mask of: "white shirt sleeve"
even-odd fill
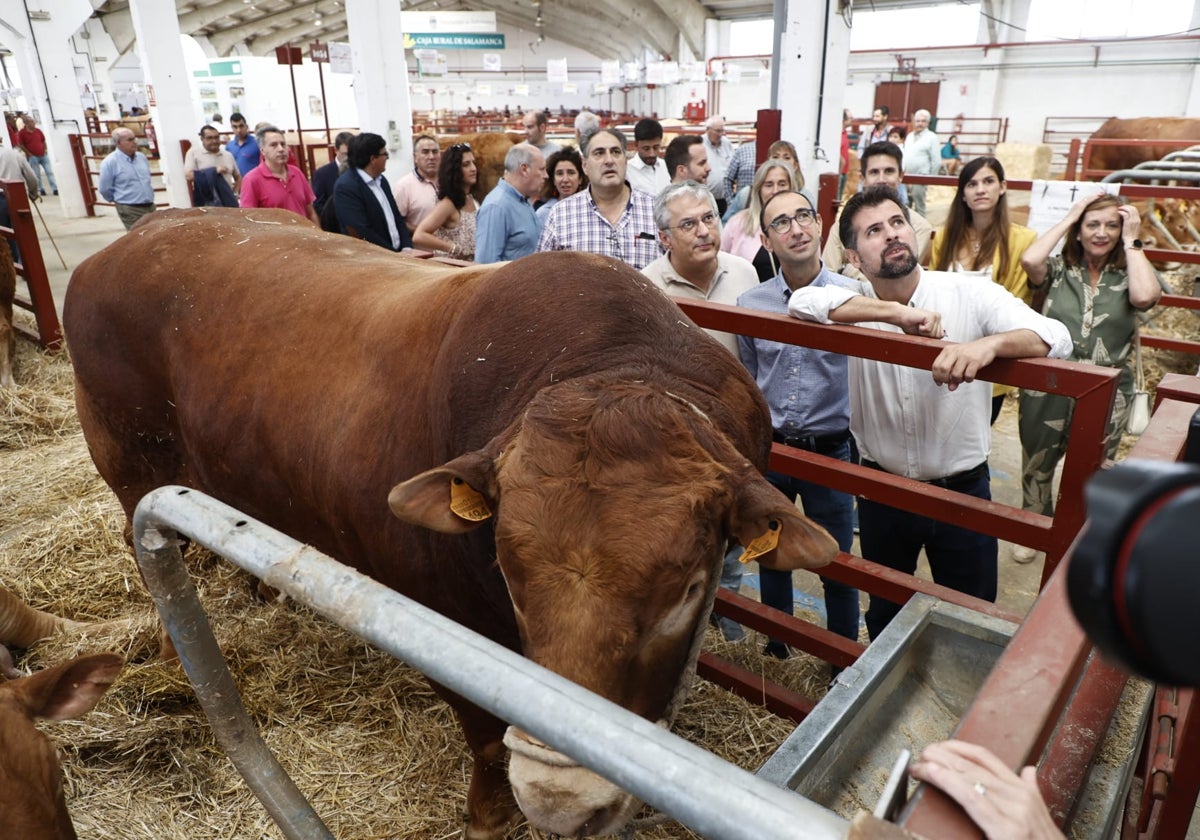
[[[826,324],[831,323],[829,313],[857,295],[857,291],[839,286],[806,287],[792,292],[788,302],[788,312],[790,316],[803,320]]]
[[[1019,329],[1029,329],[1038,335],[1050,348],[1047,357],[1061,359],[1070,357],[1073,347],[1073,341],[1065,325],[1059,321],[1045,316],[1035,311],[998,284],[988,282],[976,290],[975,302],[980,308],[986,323],[985,334],[994,334]]]

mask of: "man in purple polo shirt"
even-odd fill
[[[308,218],[320,227],[320,220],[313,206],[315,196],[309,183],[299,168],[288,163],[288,147],[283,133],[271,124],[261,127],[256,133],[257,142],[263,157],[263,163],[243,175],[240,206],[244,208],[277,208],[290,210]]]

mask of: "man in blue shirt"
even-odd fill
[[[475,262],[480,264],[514,260],[532,253],[536,249],[541,229],[530,200],[539,195],[547,176],[544,156],[537,148],[527,143],[520,143],[512,147],[505,156],[505,176],[486,197],[477,214]]]
[[[762,390],[771,412],[774,439],[787,445],[846,461],[850,459],[848,364],[844,355],[754,337],[738,336],[739,357]],[[845,279],[823,267],[820,255],[822,225],[811,198],[802,192],[786,191],[774,195],[763,208],[760,221],[764,246],[773,254],[781,269],[775,277],[740,295],[736,302],[742,307],[785,315],[792,291],[808,286],[841,285]],[[833,535],[843,553],[851,550],[853,539],[853,499],[849,494],[776,472],[767,472],[768,481],[791,499],[802,498],[805,514]],[[857,641],[860,611],[858,590],[822,576],[828,629]],[[793,611],[792,574],[760,567],[761,602],[791,615]],[[781,659],[789,656],[786,644],[771,639],[763,652]]]
[[[256,138],[250,131],[245,118],[240,112],[234,112],[230,117],[230,124],[236,135],[226,143],[226,150],[232,154],[241,175],[245,174],[259,165],[261,161],[260,151]]]
[[[103,160],[100,168],[98,190],[104,199],[114,204],[120,219],[128,231],[139,218],[155,210],[153,188],[148,160],[137,148],[137,141],[133,131],[127,128],[118,128],[112,135],[116,149]]]

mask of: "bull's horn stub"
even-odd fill
[[[476,522],[488,519],[493,515],[482,495],[460,477],[454,477],[451,481],[450,493],[451,497],[450,508],[458,516],[466,520]]]
[[[770,520],[767,531],[752,540],[749,544],[744,547],[744,551],[739,559],[741,563],[746,563],[759,557],[776,548],[782,528],[779,520]]]

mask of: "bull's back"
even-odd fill
[[[97,467],[129,512],[146,491],[174,481],[202,489],[326,550],[337,550],[323,534],[349,520],[365,517],[383,527],[388,485],[428,466],[431,433],[421,403],[429,399],[428,364],[477,273],[406,259],[350,238],[321,233],[298,216],[281,211],[188,211],[164,212],[80,265],[73,275],[64,306],[64,320],[76,373],[76,392],[81,422]],[[366,493],[379,501],[368,514],[357,508]]]

